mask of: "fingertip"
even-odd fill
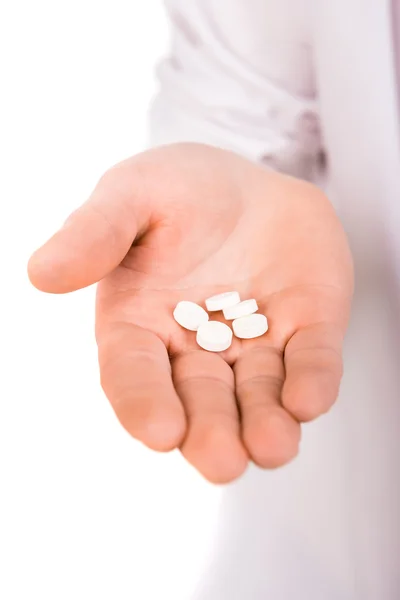
[[[41,291],[46,291],[42,289],[42,271],[40,267],[40,263],[37,259],[37,255],[38,251],[35,251],[30,257],[27,264],[27,273],[29,280],[33,286]]]
[[[300,380],[292,380],[288,379],[284,386],[282,393],[282,402],[287,411],[295,417],[299,422],[309,422],[327,413],[333,406],[337,398],[339,391],[339,386],[328,376],[324,377],[321,375],[313,377],[305,377]]]
[[[276,408],[267,410],[256,419],[246,425],[243,435],[244,442],[254,463],[260,467],[266,469],[273,469],[284,465],[292,461],[298,455],[301,436],[300,424],[290,415],[283,408]]]
[[[29,280],[34,287],[40,291],[51,293],[61,293],[65,291],[69,291],[69,289],[65,289],[65,285],[60,287],[60,273],[47,249],[47,244],[35,251],[30,258],[27,265],[27,272]]]
[[[96,259],[84,254],[73,245],[72,241],[65,240],[60,230],[33,254],[28,261],[27,270],[29,279],[33,286],[40,291],[56,294],[63,294],[75,291],[89,286],[100,280],[103,274],[100,269],[102,265]]]
[[[169,452],[180,447],[185,435],[186,429],[186,423],[183,415],[172,415],[167,418],[159,418],[153,421],[143,422],[134,421],[131,419],[127,419],[117,414],[117,416],[121,424],[130,435],[142,443],[148,448],[157,452]]]
[[[158,452],[168,452],[178,448],[181,444],[184,438],[186,430],[186,423],[183,415],[176,415],[176,417],[171,419],[146,424],[139,433],[140,439],[148,448]]]
[[[241,477],[248,467],[249,457],[239,437],[237,437],[230,431],[221,427],[212,425],[201,430],[199,426],[197,433],[193,427],[190,435],[181,448],[182,452],[185,457],[201,474],[206,479],[211,483],[216,484],[228,484]]]

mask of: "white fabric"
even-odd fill
[[[345,374],[339,401],[329,415],[306,427],[300,457],[288,467],[271,473],[252,468],[242,480],[227,489],[210,569],[204,575],[194,600],[398,600],[400,596],[400,347],[399,307],[400,255],[400,184],[399,101],[395,51],[400,35],[396,28],[394,4],[388,0],[167,0],[172,26],[172,51],[159,67],[161,90],[151,109],[152,144],[192,139],[235,150],[251,159],[312,180],[326,188],[349,234],[356,262],[356,296],[345,353]]]

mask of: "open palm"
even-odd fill
[[[179,447],[187,459],[211,481],[229,481],[244,472],[249,458],[262,467],[279,467],[296,455],[300,438],[300,421],[308,421],[327,411],[337,396],[342,371],[341,348],[349,313],[353,282],[351,260],[345,236],[330,204],[320,191],[309,184],[264,170],[231,153],[197,144],[179,144],[148,151],[113,168],[103,177],[88,202],[70,217],[63,229],[33,255],[29,267],[31,280],[38,288],[52,292],[67,292],[98,281],[96,330],[102,385],[123,426],[135,437],[157,451]],[[216,354],[199,349],[194,334],[179,327],[171,316],[176,302],[185,299],[201,303],[209,296],[227,290],[239,290],[242,299],[256,297],[261,312],[268,316],[270,328],[265,336],[251,340],[234,339],[228,351]]]

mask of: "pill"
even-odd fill
[[[228,307],[223,310],[224,317],[228,320],[231,320],[250,315],[254,313],[258,310],[258,306],[255,299],[250,299],[241,302],[231,307]]]
[[[266,333],[268,329],[268,322],[266,316],[262,314],[257,313],[235,319],[232,324],[234,333],[235,333],[236,337],[243,339],[249,339],[258,337]]]
[[[218,321],[209,321],[199,326],[196,336],[196,341],[200,347],[206,350],[214,352],[220,352],[229,348],[232,342],[232,338],[233,336],[232,331],[229,326]]]
[[[209,315],[202,307],[195,303],[190,301],[180,301],[175,308],[173,314],[174,318],[182,327],[191,331],[197,331],[200,326],[208,321]]]
[[[235,291],[231,292],[227,292],[216,295],[209,298],[205,300],[206,307],[210,311],[219,311],[237,304],[240,303],[240,297],[238,292]]]

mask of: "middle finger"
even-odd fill
[[[199,350],[193,350],[177,356],[172,362],[174,385],[185,409],[188,425],[187,434],[181,447],[181,451],[187,460],[209,480],[216,483],[223,483],[233,480],[243,473],[247,466],[248,456],[240,437],[239,415],[234,392],[234,376],[231,368],[219,355]]]

